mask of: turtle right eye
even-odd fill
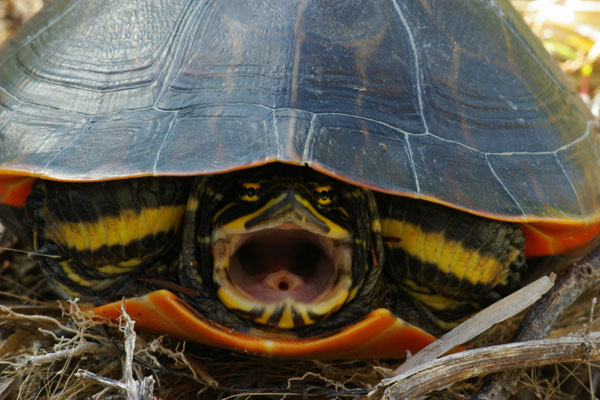
[[[250,202],[254,202],[259,200],[260,196],[260,184],[256,183],[242,183],[242,190],[240,195],[240,199],[244,201]]]
[[[333,200],[332,188],[331,185],[322,185],[315,188],[315,196],[319,205],[326,206],[331,204]]]

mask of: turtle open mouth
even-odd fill
[[[214,264],[213,279],[219,288],[217,294],[225,306],[258,323],[288,329],[315,323],[340,308],[348,297],[352,282],[352,249],[350,232],[346,237],[328,237],[325,232],[314,233],[288,221],[276,226],[240,234],[214,230],[212,249]]]

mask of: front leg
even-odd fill
[[[519,273],[525,266],[524,246],[525,240],[519,225],[480,217],[426,201],[383,195],[378,198],[383,240],[386,254],[385,273],[390,284],[392,306],[401,316],[420,326],[441,332],[449,330],[472,314],[520,287]]]

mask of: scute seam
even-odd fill
[[[304,145],[304,149],[302,157],[302,163],[307,164],[308,164],[310,153],[312,146],[311,144],[313,135],[314,135],[314,128],[316,117],[318,114],[314,113],[311,118],[310,124]]]
[[[558,157],[558,153],[555,153],[554,156],[560,168],[567,180],[571,189],[575,195],[580,211],[582,215],[585,215],[584,207],[578,192],[569,175],[566,171],[561,161]],[[559,209],[560,212],[567,217],[563,212]],[[589,220],[589,217],[585,218]]]
[[[521,213],[522,217],[523,216],[527,215],[519,203],[498,175],[490,162],[488,156],[488,154],[484,154],[486,161],[491,172],[493,176],[494,176],[501,186],[519,209]]]

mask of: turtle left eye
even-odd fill
[[[315,196],[318,203],[320,205],[326,206],[331,204],[333,200],[332,197],[332,189],[331,185],[324,185],[320,186],[315,187]]]
[[[251,202],[257,201],[260,196],[260,184],[256,183],[242,183],[242,191],[240,195],[241,200]]]

